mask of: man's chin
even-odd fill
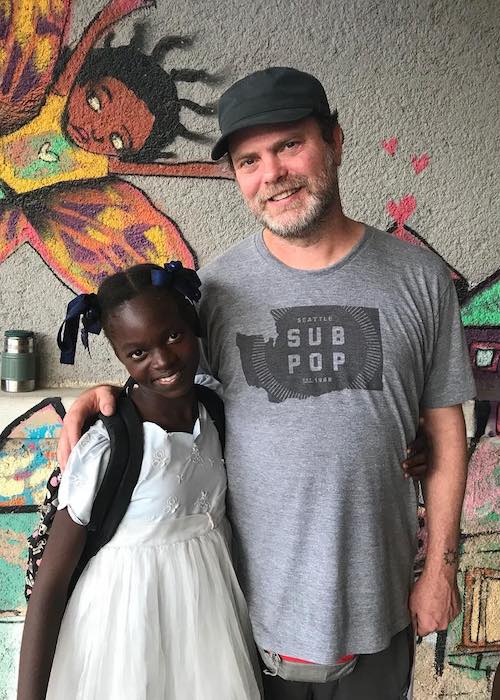
[[[313,222],[308,220],[306,221],[281,221],[271,220],[266,217],[262,217],[260,220],[263,225],[273,234],[284,239],[291,240],[303,240],[309,238],[313,233]]]

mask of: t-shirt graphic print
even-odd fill
[[[264,389],[270,402],[281,402],[290,398],[303,399],[345,389],[382,390],[383,358],[378,308],[354,306],[302,306],[275,309],[270,312],[274,320],[277,333],[276,337],[267,339],[262,335],[245,335],[237,332],[236,340],[240,353],[242,368],[248,385]]]

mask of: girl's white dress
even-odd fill
[[[46,700],[252,700],[261,698],[258,665],[246,604],[234,573],[228,548],[229,530],[224,515],[226,476],[216,428],[200,403],[200,415],[192,433],[168,433],[154,423],[144,422],[144,455],[140,476],[125,516],[112,540],[88,563],[71,596],[61,626]],[[59,509],[66,507],[74,522],[86,525],[109,458],[109,438],[101,422],[85,433],[72,453],[59,488]]]

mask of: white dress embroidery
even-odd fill
[[[204,463],[204,459],[200,452],[200,451],[196,442],[193,445],[190,459],[191,463],[196,464],[203,465]]]
[[[92,559],[79,579],[67,606],[60,630],[46,700],[117,700],[125,698],[184,700],[260,700],[258,663],[246,606],[232,566],[225,536],[226,524],[223,517],[226,483],[225,470],[208,468],[211,458],[217,464],[221,452],[216,429],[200,406],[200,424],[193,434],[164,432],[159,425],[144,422],[144,455],[139,478],[126,513],[114,536]],[[109,441],[104,427],[96,431],[88,450],[80,448],[78,458],[71,457],[62,479],[59,493],[60,505],[82,524],[88,524],[95,494],[106,469]],[[207,468],[198,468],[191,458],[197,459],[197,451]],[[71,479],[71,474],[82,474],[85,480]]]
[[[167,452],[163,449],[158,449],[153,454],[152,464],[153,468],[158,469],[166,466],[167,458]]]
[[[209,502],[207,491],[202,490],[200,495],[198,499],[194,502],[194,508],[200,512],[205,513],[209,511],[210,507],[210,500]]]
[[[164,512],[173,514],[179,508],[180,502],[179,504],[179,499],[175,496],[170,496],[167,500],[167,504],[166,511]]]

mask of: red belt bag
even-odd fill
[[[268,675],[277,676],[285,680],[293,681],[319,683],[335,681],[347,675],[354,669],[358,658],[356,655],[350,660],[345,663],[330,665],[323,665],[310,662],[290,661],[283,658],[276,652],[270,652],[259,647],[258,648],[266,668],[263,672]]]

